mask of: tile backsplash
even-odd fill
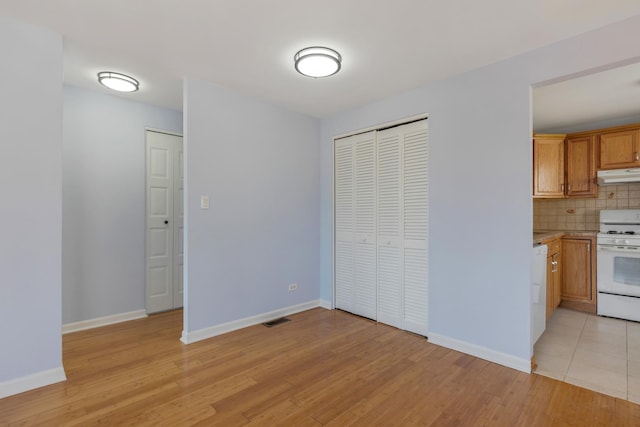
[[[598,198],[545,199],[533,199],[533,230],[599,230],[599,212],[603,209],[640,209],[640,183],[631,183],[631,184],[599,186]]]

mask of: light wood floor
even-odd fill
[[[188,426],[235,425],[346,426],[350,425],[525,426],[575,425],[640,426],[640,406],[538,375],[529,375],[431,344],[421,337],[338,311],[315,309],[289,317],[293,321],[270,328],[259,325],[186,346],[179,342],[182,311],[160,314],[148,318],[66,335],[63,340],[64,364],[68,381],[0,400],[0,425],[101,425],[114,426],[145,425]]]

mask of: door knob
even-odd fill
[[[170,221],[166,220],[165,219],[164,224],[168,224],[168,222]]]

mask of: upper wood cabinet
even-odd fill
[[[640,166],[640,154],[639,149],[640,129],[631,129],[618,131],[600,133],[599,138],[599,169],[615,169]]]
[[[566,134],[539,134],[534,136],[533,145],[533,196],[543,198],[563,198],[565,194],[564,183],[564,142]]]
[[[597,172],[596,165],[596,136],[584,136],[582,137],[568,137],[566,140],[566,193],[568,197],[587,197],[597,195],[598,188],[596,181]]]
[[[537,198],[596,197],[598,189],[596,181],[597,172],[596,167],[596,136],[590,135],[564,139],[567,135],[561,134],[535,134],[533,145],[533,196]]]

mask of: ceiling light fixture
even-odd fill
[[[335,74],[341,69],[341,55],[336,51],[332,49],[324,47],[308,47],[297,52],[294,57],[295,65],[295,69],[300,73],[306,76],[316,78],[327,77]]]
[[[135,79],[129,76],[120,73],[112,72],[105,72],[107,71],[98,73],[98,81],[103,85],[113,90],[124,92],[133,92],[139,90],[139,82]]]

